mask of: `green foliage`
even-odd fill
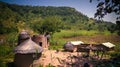
[[[58,50],[63,48],[63,45],[67,42],[64,40],[60,39],[56,37],[55,37],[50,40],[51,47],[50,45],[49,49]]]
[[[120,8],[119,4],[120,6],[120,0],[98,0],[97,9],[96,10],[95,17],[98,17],[99,19],[104,18],[105,15],[112,13],[114,13],[118,16],[117,19],[120,19],[119,16],[120,18],[120,11],[119,6]],[[92,0],[89,1],[92,2]]]
[[[17,32],[13,32],[13,33],[8,34],[6,38],[6,41],[11,45],[15,44],[16,42],[17,44],[18,37],[18,33]]]
[[[34,30],[36,32],[42,33],[43,32],[41,28],[41,27],[43,23],[43,19],[41,18],[34,18],[33,20],[32,18],[32,22],[31,20],[29,27],[30,25],[30,28]]]
[[[120,34],[120,21],[116,21],[117,27],[116,25],[116,29],[119,31],[117,32],[119,36]]]
[[[50,41],[51,45],[49,48],[49,49],[53,49],[57,50],[61,49],[66,42],[66,41],[73,40],[77,40],[75,39],[70,39],[68,38],[73,38],[79,36],[87,36],[104,35],[111,35],[112,32],[113,34],[116,32],[116,28],[116,24],[111,23],[109,22],[101,21],[89,18],[83,14],[79,12],[73,8],[69,7],[55,7],[47,6],[49,7],[41,6],[23,6],[7,4],[2,2],[0,2],[0,34],[3,34],[7,36],[4,41],[6,42],[1,45],[0,46],[0,67],[6,67],[6,63],[13,60],[14,52],[13,54],[13,49],[15,46],[17,42],[17,39],[18,33],[21,29],[26,28],[30,28],[34,31],[39,33],[50,32],[54,33]],[[120,51],[119,48],[119,44],[118,44],[115,50],[116,51]],[[48,67],[53,67],[52,65],[48,65]],[[113,53],[114,57],[116,54],[119,55],[119,54],[115,53],[114,55]],[[117,31],[119,30],[119,26],[117,26],[118,27]]]
[[[112,58],[116,57],[120,57],[120,52],[114,52],[110,53],[111,57],[114,57]]]
[[[120,42],[118,43],[116,43],[116,45],[114,49],[115,49],[115,52],[120,52]]]
[[[68,38],[80,36],[91,36],[99,34],[99,31],[95,31],[93,30],[89,31],[83,30],[75,30],[77,31],[73,30],[61,30],[61,32],[57,32],[52,36],[54,37],[58,37],[58,38],[60,37],[64,38]]]
[[[62,22],[60,18],[61,17],[55,16],[51,16],[47,17],[44,19],[42,24],[40,28],[39,27],[39,32],[43,32],[41,33],[48,32],[52,32],[53,33],[60,30],[62,26]]]
[[[0,28],[0,34],[4,34],[13,32],[17,31],[16,26],[16,22],[18,15],[18,14],[14,12],[9,8],[6,6],[8,5],[0,2],[1,6],[0,7],[0,26],[1,30]]]
[[[0,59],[0,67],[7,67],[5,63],[4,64],[3,60]]]
[[[112,43],[116,43],[115,44],[117,43],[116,39],[118,38],[115,38],[115,37],[111,39],[111,35],[112,37],[114,35],[110,33],[109,31],[105,31],[103,32],[92,30],[88,31],[84,30],[76,30],[78,31],[72,30],[61,30],[61,32],[57,32],[53,34],[51,40],[50,41],[50,45],[51,43],[50,49],[59,49],[63,48],[63,45],[68,41],[80,40],[85,42],[86,43],[99,43],[108,42],[108,41]],[[115,50],[119,50],[119,47],[118,49],[119,46],[116,46],[115,49]],[[116,35],[115,33],[114,36],[115,35]],[[119,45],[118,43],[117,45]]]
[[[1,45],[0,48],[0,57],[3,56],[3,57],[6,56],[11,52],[12,52],[12,48],[10,46],[6,45]]]
[[[76,30],[89,30],[87,31],[94,30],[98,30],[102,32],[107,30],[110,31],[112,32],[110,33],[114,33],[115,30],[116,32],[115,25],[115,24],[108,22],[96,20],[92,18],[89,18],[85,15],[80,12],[79,13],[76,9],[69,7],[57,7],[47,6],[49,7],[41,6],[22,6],[10,4],[5,4],[7,3],[0,2],[1,3],[0,16],[1,14],[0,21],[0,28],[1,26],[0,32],[1,34],[13,32],[17,32],[19,29],[24,28],[30,28],[36,32],[43,33],[47,31],[53,32],[53,33],[57,31],[60,31],[61,29]],[[24,26],[21,25],[24,23]],[[23,22],[22,24],[20,23]]]
[[[54,66],[49,63],[46,67],[56,67]]]

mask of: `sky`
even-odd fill
[[[65,6],[74,8],[78,11],[86,15],[90,18],[94,18],[94,15],[96,11],[96,5],[98,4],[97,0],[93,0],[92,4],[91,2],[90,4],[89,0],[0,0],[0,1],[5,2],[11,4],[25,5],[38,6],[54,6],[58,7],[61,6]],[[109,21],[115,23],[116,17],[114,14],[109,14],[111,15],[107,15],[102,19],[105,21]]]

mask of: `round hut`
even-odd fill
[[[63,47],[65,51],[68,51],[73,52],[74,51],[74,47],[72,43],[71,42],[67,42],[64,46],[65,47]]]
[[[22,33],[21,31],[18,37],[18,45],[24,41],[30,38],[30,37],[29,33],[25,30],[22,30]]]
[[[42,53],[43,49],[43,48],[31,40],[31,38],[27,40],[26,40],[18,45],[15,49],[14,48],[15,54],[14,61],[15,67],[34,67],[34,64],[33,66],[35,59],[37,62],[37,59],[38,61]]]

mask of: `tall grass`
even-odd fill
[[[81,36],[90,36],[103,35],[110,35],[112,34],[108,31],[106,31],[102,32],[93,30],[89,31],[83,30],[61,30],[61,32],[57,32],[53,34],[50,42],[52,46],[49,48],[56,49],[62,48],[62,47],[66,42],[67,40],[64,39],[67,38],[67,39],[76,37]]]
[[[13,50],[16,45],[18,37],[17,39],[18,35],[18,33],[16,32],[12,32],[14,33],[7,34],[3,37],[6,37],[4,38],[4,42],[0,44],[0,67],[8,67],[7,64],[13,62],[14,54]]]
[[[61,30],[61,32],[57,32],[52,36],[55,38],[69,38],[79,36],[93,36],[102,34],[103,35],[110,35],[112,34],[108,31],[106,31],[102,32],[93,30],[89,31],[83,30],[76,30],[78,31],[74,30]]]

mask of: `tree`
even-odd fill
[[[16,32],[17,31],[16,27],[16,23],[15,23],[17,16],[17,14],[12,11],[12,10],[7,7],[3,5],[1,5],[0,8],[0,34],[7,34],[12,32]]]
[[[112,13],[116,13],[114,14],[118,15],[117,20],[120,19],[120,0],[98,0],[99,3],[98,3],[96,12],[94,16],[96,18],[97,16],[100,20],[101,19],[106,15]],[[89,1],[92,2],[92,0]]]
[[[47,17],[44,19],[42,24],[40,28],[38,29],[39,33],[52,32],[53,33],[59,31],[60,31],[60,30],[62,27],[62,22],[60,18],[61,17],[55,16],[50,16],[48,17]]]
[[[120,21],[116,21],[118,33],[119,36],[120,34]]]
[[[116,22],[117,26],[116,24],[116,30],[118,30],[118,35],[120,35],[120,0],[98,0],[99,2],[97,6],[97,8],[96,12],[94,16],[95,18],[98,17],[100,19],[104,18],[104,16],[111,13],[115,13],[117,15]],[[92,0],[89,1],[92,2]]]

